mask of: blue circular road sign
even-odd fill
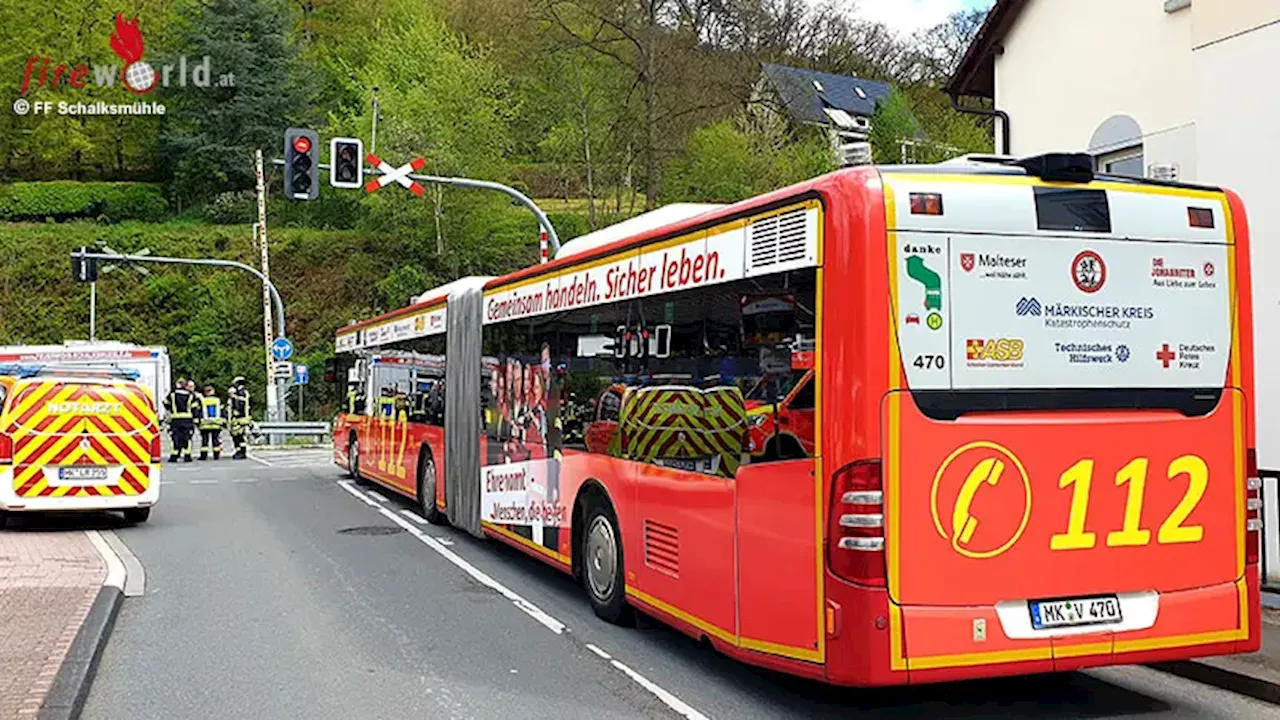
[[[294,351],[294,347],[291,341],[286,338],[282,337],[277,339],[272,343],[271,352],[273,359],[280,361],[285,361],[292,357]]]

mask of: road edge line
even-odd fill
[[[1206,685],[1226,690],[1272,704],[1280,705],[1280,684],[1250,675],[1236,672],[1195,660],[1185,660],[1150,664],[1149,667],[1158,671],[1199,682]]]
[[[91,543],[107,564],[107,575],[65,656],[38,713],[39,720],[74,720],[79,717],[89,693],[96,671],[124,598],[123,588],[126,580],[126,566],[97,531],[85,531]]]

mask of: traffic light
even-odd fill
[[[361,188],[363,181],[363,145],[361,139],[349,138],[335,138],[331,140],[330,165],[330,185],[337,188]]]
[[[289,128],[285,134],[285,194],[287,198],[297,200],[316,200],[319,195],[318,173],[319,169],[319,150],[317,133],[311,130],[295,128]]]
[[[73,279],[78,282],[96,282],[98,278],[98,258],[87,258],[83,256],[89,249],[83,246],[79,250],[74,250],[71,255]]]

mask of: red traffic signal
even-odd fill
[[[319,195],[318,168],[319,164],[318,149],[319,135],[313,130],[299,128],[288,128],[284,136],[285,164],[284,183],[285,197],[291,200],[311,201],[317,199]]]

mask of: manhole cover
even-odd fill
[[[359,526],[339,529],[337,534],[355,535],[376,536],[397,534],[404,532],[403,528],[391,526]]]

